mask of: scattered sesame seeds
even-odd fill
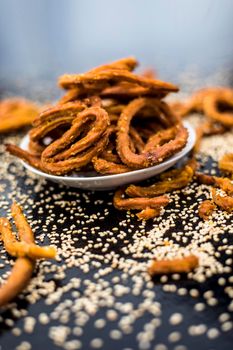
[[[94,338],[90,343],[90,345],[92,348],[99,349],[103,346],[103,340],[99,338]]]
[[[169,319],[169,321],[171,325],[177,325],[181,323],[183,319],[183,317],[181,313],[175,313],[171,315]]]
[[[219,330],[216,328],[212,328],[208,330],[207,333],[207,337],[210,339],[214,339],[218,337],[219,335]]]
[[[187,332],[190,337],[206,336],[210,342],[217,337],[226,336],[232,331],[231,313],[233,309],[233,301],[229,302],[224,311],[218,318],[218,327],[212,317],[208,321],[208,326],[197,321],[199,316],[205,317],[209,310],[216,310],[224,295],[231,300],[233,296],[230,287],[232,281],[232,239],[228,235],[233,233],[232,226],[232,215],[219,211],[213,215],[213,221],[201,222],[197,216],[198,203],[209,196],[209,186],[192,184],[183,190],[172,193],[170,197],[173,204],[159,217],[151,223],[137,222],[133,213],[117,213],[112,207],[112,193],[101,194],[70,189],[41,180],[29,172],[27,178],[22,165],[4,152],[3,142],[0,146],[1,167],[0,172],[0,206],[1,216],[9,213],[9,203],[16,198],[22,204],[36,234],[36,239],[43,244],[50,243],[58,247],[59,255],[56,262],[42,260],[38,265],[38,270],[28,287],[19,297],[19,303],[14,304],[6,318],[0,315],[0,324],[11,328],[10,337],[16,338],[17,350],[29,350],[34,347],[30,342],[24,341],[41,327],[53,345],[68,350],[87,348],[82,339],[91,324],[97,333],[90,333],[89,345],[94,349],[103,348],[109,339],[119,345],[123,337],[135,338],[135,345],[123,350],[142,349],[165,350],[187,350],[186,346],[182,344]],[[159,258],[179,256],[191,253],[197,254],[200,262],[200,268],[184,277],[176,273],[170,277],[163,275],[153,283],[147,273],[147,263],[154,257]],[[213,155],[216,161],[227,148],[232,149],[232,134],[226,133],[228,146],[221,151],[212,144],[216,139],[206,138],[202,146],[201,166],[211,162],[209,155]],[[5,280],[12,262],[8,257],[2,256],[0,262],[1,275],[0,282]],[[180,332],[167,333],[167,339],[157,344],[157,335],[167,331],[167,322],[172,326],[183,327]],[[181,313],[179,305],[188,302],[194,310],[191,321],[188,314]],[[7,136],[5,142],[17,142],[19,137]],[[38,301],[42,304],[37,313],[31,310]],[[31,307],[22,309],[21,301],[28,303]],[[213,283],[213,287],[205,284],[210,279]],[[211,172],[215,173],[216,164],[212,163],[213,168]],[[217,143],[222,142],[221,136],[218,136]],[[21,324],[15,323],[22,317]],[[195,312],[204,312],[200,316]],[[220,294],[214,293],[217,288]]]
[[[176,332],[171,332],[168,337],[168,341],[173,343],[178,341],[180,340],[182,336],[180,332],[174,331]]]

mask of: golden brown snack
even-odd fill
[[[166,259],[162,260],[154,260],[151,264],[148,269],[148,272],[151,276],[164,274],[181,273],[187,273],[193,270],[198,267],[199,262],[198,258],[194,255],[191,255],[180,258],[170,260]]]
[[[39,112],[39,107],[30,101],[22,98],[11,98],[0,101],[0,133],[10,132],[24,127],[32,124],[33,121]]]
[[[75,106],[71,103],[62,106],[64,111],[64,106],[72,108],[69,110],[68,115],[72,120],[71,127],[59,138],[48,145],[43,151],[40,158],[36,157],[32,154],[17,147],[12,145],[7,145],[7,151],[23,159],[33,166],[43,171],[58,175],[63,175],[86,165],[91,162],[92,158],[101,152],[108,142],[108,133],[109,117],[106,111],[99,107],[95,107],[87,108],[78,114]],[[76,141],[79,135],[84,132],[87,127],[86,135]],[[47,124],[51,124],[51,122],[45,118]],[[43,119],[46,115],[42,115]],[[66,118],[64,113],[64,118]]]
[[[127,99],[140,97],[143,96],[150,96],[163,97],[167,94],[165,93],[160,93],[157,91],[153,91],[149,88],[142,87],[136,84],[125,82],[121,82],[115,86],[104,89],[101,93],[101,96],[106,97],[110,97]],[[154,70],[150,69],[146,69],[148,70],[143,71],[141,75],[143,77],[151,79],[155,79],[156,77]]]
[[[0,231],[4,245],[4,246],[6,250],[11,256],[16,257],[27,257],[35,260],[36,259],[40,259],[44,258],[51,259],[55,258],[56,252],[55,248],[51,247],[41,247],[33,243],[28,243],[24,241],[19,242],[15,237],[11,229],[11,226],[9,220],[5,218],[0,218]],[[23,221],[19,224],[22,225]]]
[[[226,212],[232,213],[233,211],[233,197],[227,196],[223,196],[217,193],[216,189],[214,188],[212,188],[212,194],[213,202],[219,207],[223,210],[228,211]]]
[[[27,258],[17,258],[17,259],[11,271],[10,275],[6,281],[0,288],[0,307],[1,307],[12,301],[15,297],[23,291],[29,282],[33,273],[35,266],[35,261],[31,260]]]
[[[18,257],[15,263],[10,275],[4,284],[0,288],[0,307],[4,306],[16,297],[27,285],[33,273],[35,266],[35,260],[27,257]],[[21,244],[21,246],[28,246],[32,247],[43,248],[35,245],[34,236],[29,224],[23,214],[21,207],[17,203],[13,203],[11,209],[12,215],[15,221],[16,226],[18,230],[18,234],[20,242],[16,242]],[[11,228],[8,220],[2,217],[0,231],[6,248],[9,253],[13,253],[15,255],[16,250],[12,249],[12,244],[15,245],[15,239],[11,231]],[[56,253],[53,247],[48,247],[52,250],[49,251],[47,247],[46,254],[49,252],[49,256],[54,258]],[[20,256],[21,255],[22,251],[19,251]]]
[[[90,71],[84,74],[65,74],[59,78],[59,85],[65,89],[80,88],[87,92],[91,90],[91,92],[94,86],[96,91],[100,91],[105,89],[115,84],[122,82],[126,82],[136,84],[141,87],[148,88],[153,92],[178,92],[178,87],[170,83],[165,82],[140,76],[134,74],[129,71],[120,69],[112,68],[103,69]]]
[[[18,257],[28,257],[32,259],[48,258],[51,259],[55,258],[56,252],[55,248],[49,246],[41,247],[34,243],[34,236],[32,230],[25,217],[20,206],[14,201],[11,208],[12,218],[13,216],[18,232],[18,236],[21,241],[18,241],[12,231],[10,223],[8,219],[4,218],[0,218],[0,231],[3,242],[6,250],[10,255]]]
[[[188,135],[187,131],[172,112],[166,103],[160,100],[168,93],[179,90],[175,85],[154,79],[152,74],[137,75],[130,72],[137,66],[137,62],[132,56],[93,69],[86,73],[60,77],[61,85],[69,90],[68,95],[64,97],[60,103],[52,107],[48,108],[37,116],[34,121],[30,136],[28,151],[22,150],[16,146],[7,145],[7,149],[10,153],[23,159],[31,165],[45,172],[57,175],[65,175],[93,163],[98,171],[107,174],[120,173],[134,169],[139,169],[157,164],[180,150],[185,146]],[[121,95],[116,98],[105,96],[107,89],[121,89]],[[128,103],[133,98],[137,97],[139,89],[157,98],[138,98]]]
[[[77,100],[78,98],[92,95],[100,92],[104,86],[104,85],[100,83],[86,88],[82,86],[76,86],[73,88],[69,89],[67,93],[60,99],[59,103],[63,104],[68,102]],[[124,58],[117,61],[115,61],[109,64],[102,65],[93,69],[86,73],[92,74],[96,74],[99,72],[111,69],[120,70],[132,71],[137,65],[138,64],[137,60],[133,57],[127,57],[129,58]]]
[[[227,127],[232,127],[233,125],[233,89],[227,88],[219,88],[214,91],[206,96],[205,97],[203,101],[203,110],[207,117],[226,126]],[[229,110],[225,112],[224,109]]]
[[[161,106],[160,101],[155,99],[138,98],[129,103],[127,107],[123,111],[118,121],[117,151],[123,163],[131,167],[136,169],[145,168],[156,164],[163,161],[166,158],[172,155],[182,149],[185,145],[187,141],[188,133],[186,129],[180,124],[174,126],[170,129],[163,131],[166,133],[166,137],[163,138],[167,139],[171,136],[175,137],[174,138],[160,146],[154,142],[154,148],[148,150],[140,154],[137,154],[131,151],[130,146],[130,139],[129,134],[130,124],[133,117],[141,110],[146,106],[151,106],[149,107],[154,108],[157,113],[160,107],[162,107],[164,113],[164,104]],[[172,119],[169,114],[169,123],[176,123],[175,116],[172,121]],[[162,138],[162,136],[158,136],[158,143]],[[158,114],[156,113],[156,117],[158,117]]]
[[[49,173],[56,175],[63,175],[71,172],[75,170],[78,170],[83,167],[90,163],[93,158],[103,151],[104,147],[107,145],[108,141],[108,132],[106,132],[102,134],[102,138],[99,140],[86,151],[84,151],[77,155],[64,160],[58,161],[52,161],[49,159],[43,158],[43,153],[42,156],[41,163],[46,172]]]
[[[206,201],[201,202],[198,208],[198,213],[201,218],[205,220],[208,220],[210,216],[211,216],[213,212],[216,208],[216,206],[213,202],[209,200],[204,200]]]
[[[126,189],[126,193],[131,197],[152,197],[160,195],[174,191],[185,187],[192,181],[194,174],[195,169],[192,169],[191,165],[187,165],[181,169],[176,169],[169,171],[166,177],[166,172],[162,175],[163,179],[162,180],[151,185],[146,187],[131,185]]]
[[[214,87],[212,88],[206,88],[199,90],[192,95],[190,99],[189,99],[184,103],[178,101],[170,104],[175,113],[181,117],[186,116],[194,112],[198,112],[202,113],[206,116],[211,120],[215,122],[219,123],[227,127],[233,126],[233,89],[224,87]],[[224,109],[229,109],[231,112],[225,112]]]
[[[215,187],[217,187],[219,188],[228,194],[228,195],[233,196],[233,182],[229,179],[228,178],[214,177],[215,181]]]
[[[124,189],[120,189],[115,192],[113,200],[114,207],[120,210],[128,210],[135,209],[142,210],[147,208],[148,207],[152,208],[157,209],[164,207],[169,203],[169,198],[166,196],[162,196],[151,198],[127,198],[123,197],[124,195]]]
[[[35,156],[29,152],[24,150],[17,146],[12,144],[6,144],[5,147],[6,147],[6,151],[15,156],[21,159],[33,167],[42,171],[42,172],[46,172],[46,170],[43,166],[40,158]]]
[[[213,186],[219,188],[224,191],[229,195],[232,196],[233,194],[233,184],[230,179],[226,178],[219,177],[196,172],[195,175],[196,179],[199,183]]]
[[[16,227],[17,227],[19,239],[24,242],[29,243],[33,243],[34,241],[34,235],[32,230],[27,220],[22,211],[22,208],[15,202],[13,202],[11,208],[11,214],[15,222]]]
[[[196,179],[198,183],[208,185],[214,185],[215,183],[215,177],[211,175],[205,174],[200,172],[196,172],[195,175],[195,179]]]
[[[138,64],[137,60],[132,56],[128,56],[130,57],[123,58],[116,61],[110,62],[112,63],[102,65],[92,69],[89,72],[95,73],[94,72],[104,71],[107,69],[112,69],[121,70],[132,71],[136,68]]]
[[[133,170],[126,165],[125,164],[121,164],[109,161],[100,157],[94,157],[92,160],[92,161],[94,168],[98,173],[103,174],[108,174],[108,175],[125,173]]]
[[[233,174],[233,153],[228,153],[226,154],[219,160],[218,165],[221,170],[228,172],[232,174]]]
[[[175,114],[182,118],[189,115],[190,114],[195,112],[199,112],[202,113],[203,111],[203,100],[207,94],[212,93],[210,92],[214,89],[212,88],[204,88],[193,93],[190,98],[188,98],[185,102],[177,101],[172,102],[169,104],[171,109],[173,110]]]
[[[159,216],[161,213],[161,209],[159,208],[153,208],[147,207],[141,211],[140,212],[136,214],[138,218],[138,219],[143,220],[148,220],[155,217]]]
[[[75,118],[76,118],[78,114],[86,108],[86,104],[77,100],[76,102],[72,102],[62,105],[57,105],[53,107],[47,109],[40,113],[37,118],[33,122],[33,128],[30,133],[30,138],[35,141],[42,138],[48,134],[48,133],[62,125],[70,125]]]
[[[110,123],[109,117],[106,111],[99,107],[92,107],[86,109],[78,114],[76,118],[73,120],[71,128],[66,131],[61,137],[53,142],[43,151],[42,155],[42,159],[48,159],[53,157],[53,161],[66,160],[86,150],[91,146],[97,142],[107,129]],[[88,131],[86,135],[80,139],[77,139],[84,130],[88,127]]]

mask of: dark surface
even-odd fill
[[[142,331],[145,324],[156,318],[161,319],[161,325],[156,329],[154,338],[149,345],[148,349],[154,349],[156,344],[165,344],[168,349],[181,350],[186,349],[177,345],[184,345],[188,349],[231,350],[233,345],[232,329],[226,333],[221,330],[218,316],[227,311],[232,322],[232,314],[229,309],[231,299],[225,288],[231,285],[229,278],[232,273],[215,274],[202,284],[186,276],[181,276],[181,280],[175,282],[171,277],[166,284],[175,285],[178,289],[174,292],[166,292],[163,288],[163,284],[155,280],[153,287],[143,285],[139,295],[134,295],[130,292],[135,284],[135,275],[141,275],[140,271],[131,276],[128,272],[126,280],[122,274],[122,270],[117,268],[102,278],[112,286],[112,279],[115,275],[120,277],[120,283],[130,288],[127,294],[116,298],[112,307],[98,305],[97,314],[90,318],[83,328],[83,333],[79,338],[82,343],[82,349],[91,349],[90,340],[96,337],[103,339],[104,343],[103,349],[140,349],[137,337],[138,333]],[[103,220],[95,220],[93,224],[89,224],[89,229],[78,235],[78,239],[71,244],[76,248],[86,246],[86,241],[82,238],[86,236],[93,245],[97,242],[98,234],[91,234],[90,229],[92,225],[101,227],[99,231],[110,230],[126,217],[125,212],[119,212],[110,204],[112,200],[112,193],[101,192],[91,193],[75,189],[68,189],[62,186],[48,182],[42,185],[41,190],[35,192],[34,187],[38,180],[34,178],[32,184],[27,184],[28,175],[18,161],[12,158],[9,162],[8,173],[12,175],[8,179],[5,172],[1,172],[0,185],[7,184],[5,191],[0,193],[1,199],[5,204],[0,207],[0,215],[5,217],[8,212],[13,198],[23,205],[24,213],[30,215],[30,221],[41,220],[39,224],[32,224],[37,239],[43,232],[43,224],[47,227],[49,239],[45,238],[44,243],[49,243],[50,233],[53,229],[53,223],[56,223],[57,240],[56,245],[62,245],[66,240],[61,236],[66,234],[65,230],[73,225],[78,229],[88,225],[84,223],[77,223],[77,219],[71,219],[66,206],[61,206],[55,198],[54,194],[58,195],[61,200],[71,203],[69,207],[75,210],[77,198],[81,200],[79,204],[88,216],[98,211],[103,213],[105,208],[109,208],[109,215]],[[146,288],[157,293],[151,303],[159,302],[161,306],[161,314],[157,316],[150,313],[150,308],[134,323],[132,333],[123,336],[120,340],[112,340],[109,336],[110,329],[118,329],[119,317],[124,314],[119,312],[117,321],[108,321],[104,329],[98,330],[93,325],[96,318],[105,318],[105,313],[108,308],[114,309],[117,302],[125,303],[130,302],[135,306],[140,304],[145,298],[143,292]],[[8,350],[15,349],[23,340],[30,342],[33,350],[44,348],[50,350],[59,349],[48,336],[48,328],[60,324],[59,320],[53,320],[47,325],[42,325],[37,321],[33,334],[28,334],[24,332],[19,336],[14,336],[11,331],[14,326],[23,330],[24,322],[24,316],[17,319],[12,315],[11,309],[1,311],[0,332],[0,350]],[[61,280],[56,280],[53,272],[47,273],[44,277],[44,281],[55,281],[56,286],[55,290],[67,284],[73,276],[81,279],[80,285],[77,289],[80,294],[80,298],[85,295],[85,280],[90,280],[98,284],[98,279],[93,275],[99,270],[89,262],[90,270],[86,273],[74,266],[66,269],[66,277]],[[24,309],[28,312],[27,316],[32,316],[37,319],[39,313],[44,312],[50,314],[58,303],[46,305],[42,296],[35,304],[28,303],[25,297],[28,293],[15,300],[18,309]],[[115,244],[110,244],[106,254],[112,251],[126,259],[121,247],[126,244],[125,239],[132,243],[132,233],[128,232],[129,225],[134,225],[133,230],[137,229],[140,224],[134,216],[124,229],[126,237]],[[209,328],[217,328],[220,332],[218,337],[211,340],[204,334],[196,336],[190,336],[187,329],[192,325],[197,325],[204,324]],[[217,251],[221,252],[219,259],[223,264],[230,256],[218,248],[224,245],[222,238],[226,238],[228,246],[233,244],[232,234],[223,232],[219,241],[213,243]],[[182,217],[177,216],[176,225],[165,233],[164,238],[176,240],[172,233],[183,230]],[[184,322],[176,326],[169,324],[168,319],[175,312],[182,313]],[[218,302],[215,306],[208,305],[203,294],[211,289]],[[168,341],[168,335],[175,330],[181,332],[182,337],[179,341],[172,343]],[[99,249],[92,246],[91,252],[93,260],[99,261],[104,254]],[[169,215],[165,212],[163,217],[147,223],[146,227],[148,231]],[[69,323],[64,326],[74,327],[76,317],[71,307]],[[73,303],[77,298],[72,295],[74,288],[63,296],[61,300],[68,299]],[[193,307],[200,302],[205,303],[205,310],[198,312]],[[216,164],[210,159],[204,166],[205,170],[210,170]],[[9,269],[8,256],[6,262],[1,270],[1,275]],[[187,295],[179,295],[177,290],[183,287],[187,289]],[[191,289],[196,289],[199,295],[193,298],[189,293]],[[196,202],[195,193],[192,193],[188,206]],[[16,319],[13,327],[7,325],[6,319]],[[145,258],[134,258],[135,264],[149,260]],[[41,193],[45,193],[48,202],[41,203]],[[226,285],[219,285],[219,277],[225,277]],[[63,256],[61,262],[51,263],[60,267],[66,260]],[[51,213],[55,214],[54,221],[46,222]],[[181,206],[183,198],[187,201],[184,193],[179,193]],[[59,223],[60,214],[64,214],[65,219],[64,223]],[[92,205],[98,199],[103,200],[103,204]],[[43,270],[43,264],[35,272],[35,276]],[[39,207],[44,209],[44,214],[38,214]],[[111,265],[106,262],[101,264],[101,268]],[[1,246],[1,257],[5,257],[5,252]],[[174,209],[172,202],[167,209]],[[7,138],[1,137],[1,145]],[[87,204],[86,193],[91,201]],[[54,207],[48,208],[47,203]],[[71,339],[78,338],[72,335]],[[193,189],[197,185],[193,184]]]

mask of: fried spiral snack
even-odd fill
[[[122,162],[133,168],[138,169],[148,167],[158,163],[177,152],[184,147],[187,141],[188,134],[186,129],[180,124],[173,126],[157,136],[157,139],[149,149],[146,144],[142,154],[137,154],[131,151],[130,146],[129,133],[130,123],[133,117],[142,109],[146,106],[156,110],[156,112],[160,111],[159,117],[163,120],[164,115],[167,111],[166,106],[164,109],[164,104],[158,100],[154,99],[138,98],[129,103],[120,116],[118,123],[117,150]],[[171,118],[171,114],[169,112],[169,122],[171,126],[176,122],[175,117]],[[171,139],[170,141],[161,145],[159,144],[165,140]]]
[[[64,125],[71,125],[77,114],[84,110],[86,108],[86,104],[77,100],[76,102],[71,102],[64,105],[58,105],[54,107],[47,109],[38,115],[38,117],[34,119],[33,123],[33,127],[30,132],[30,139],[33,141],[37,141],[41,140],[51,132],[59,128]]]
[[[218,165],[221,170],[228,172],[232,174],[233,174],[233,153],[228,153],[226,154],[219,160]]]
[[[233,126],[233,89],[224,87],[216,87],[214,88],[205,88],[197,91],[185,102],[181,102],[177,101],[169,104],[171,108],[177,116],[182,117],[188,116],[190,114],[195,112],[203,114],[204,118],[207,120],[199,126],[196,131],[197,137],[195,146],[192,153],[198,152],[200,147],[201,141],[204,136],[214,135],[223,133]]]
[[[136,75],[125,69],[113,67],[109,66],[109,67],[104,66],[90,71],[84,74],[70,75],[67,74],[60,77],[59,81],[59,85],[64,88],[69,90],[70,89],[76,88],[83,92],[84,91],[88,92],[93,91],[94,88],[96,92],[105,89],[113,85],[121,82],[125,82],[149,89],[152,93],[171,92],[177,92],[178,88],[174,85],[170,83],[166,83],[161,81],[141,76]]]
[[[108,142],[108,133],[107,128],[110,123],[109,117],[106,111],[99,107],[91,107],[78,114],[78,115],[73,121],[71,128],[66,131],[62,137],[52,143],[42,152],[41,159],[42,166],[49,172],[60,175],[80,168],[91,162],[92,158],[100,153]],[[75,142],[75,139],[80,135],[88,121],[92,120],[95,119],[92,125],[89,121],[89,129],[86,135],[82,138]]]
[[[223,88],[219,88],[212,92],[211,94],[207,94],[203,101],[203,109],[208,118],[209,118],[226,126],[227,127],[232,127],[233,125],[233,90],[231,89]],[[229,109],[230,111],[225,112],[224,109]]]
[[[223,87],[217,87],[215,88],[206,88],[199,90],[193,94],[189,100],[185,103],[179,102],[178,101],[171,104],[171,108],[181,117],[189,115],[190,113],[197,112],[203,113],[209,120],[219,123],[227,127],[233,127],[233,90],[229,88]],[[229,112],[224,110],[229,108],[230,112]]]

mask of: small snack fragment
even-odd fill
[[[140,210],[140,213],[137,214],[138,218],[146,220],[154,217],[159,215],[162,208],[169,204],[169,198],[166,196],[161,196],[150,198],[147,197],[143,198],[142,197],[128,198],[125,195],[125,190],[123,189],[119,189],[114,193],[113,203],[116,209],[121,210]]]
[[[35,266],[36,262],[35,261],[28,258],[17,258],[13,267],[11,271],[10,275],[4,284],[0,286],[0,307],[2,307],[13,300],[13,299],[25,289],[29,282],[32,276]]]
[[[212,188],[212,195],[213,201],[217,206],[223,210],[228,211],[226,212],[232,213],[233,211],[233,197],[227,196],[223,196],[218,193],[217,192],[215,188]]]
[[[26,126],[31,125],[33,121],[39,112],[39,108],[35,104],[30,101],[26,100],[22,98],[11,98],[0,101],[0,133],[4,133],[9,132],[20,129]]]
[[[155,217],[159,216],[161,212],[161,209],[160,208],[156,209],[156,208],[147,207],[141,211],[140,212],[136,214],[138,218],[138,219],[143,220],[148,220]]]
[[[215,177],[215,182],[216,186],[214,187],[217,187],[221,189],[222,191],[226,192],[227,195],[232,196],[233,196],[233,182],[229,179],[227,178]]]
[[[212,214],[216,208],[216,205],[212,202],[214,201],[208,200],[204,200],[206,201],[201,202],[198,208],[198,213],[201,218],[207,221]]]
[[[137,209],[142,210],[147,208],[148,207],[154,208],[156,209],[161,208],[165,206],[169,203],[169,198],[166,196],[160,196],[152,198],[141,198],[143,197],[137,198],[127,198],[123,197],[125,193],[124,189],[120,189],[115,192],[113,200],[113,203],[116,208],[120,210],[124,210]]]
[[[199,183],[214,186],[211,188],[212,194],[212,198],[215,205],[216,205],[223,210],[227,211],[228,212],[232,212],[233,210],[233,183],[230,179],[214,176],[209,175],[197,172],[195,175],[196,175],[196,179]],[[218,188],[225,192],[225,195],[223,196],[217,192],[216,188]]]
[[[226,178],[209,175],[203,173],[197,172],[195,174],[196,181],[202,184],[209,185],[219,188],[228,194],[228,195],[233,196],[233,183],[230,179]]]
[[[220,169],[226,172],[228,172],[232,174],[233,174],[233,153],[228,153],[226,154],[219,160],[218,165]]]
[[[39,259],[44,258],[51,259],[55,258],[56,252],[55,248],[51,247],[41,247],[33,243],[27,243],[26,240],[19,242],[15,237],[11,229],[11,226],[9,220],[5,218],[0,218],[0,230],[5,249],[6,249],[7,253],[14,257],[27,257],[33,259]],[[17,228],[19,229],[20,225],[19,228],[16,223]]]
[[[148,269],[148,272],[151,276],[164,274],[183,273],[187,273],[193,270],[198,267],[199,263],[198,259],[195,255],[191,255],[180,258],[173,259],[155,260],[154,259]]]
[[[160,195],[174,191],[185,187],[191,182],[194,175],[194,172],[196,168],[196,163],[194,160],[190,160],[184,167],[180,169],[176,169],[163,173],[160,177],[162,180],[155,183],[149,186],[145,187],[133,185],[128,186],[126,190],[127,195],[131,197],[152,197]]]
[[[41,258],[55,258],[56,254],[56,251],[54,247],[40,247],[35,244],[33,232],[24,215],[20,206],[14,202],[11,208],[11,212],[18,230],[18,234],[19,242],[15,237],[11,230],[11,226],[7,218],[0,218],[0,232],[6,251],[13,256],[17,257],[16,261],[10,275],[4,284],[0,288],[0,307],[4,306],[16,297],[27,285],[33,273],[36,263],[36,259]]]

